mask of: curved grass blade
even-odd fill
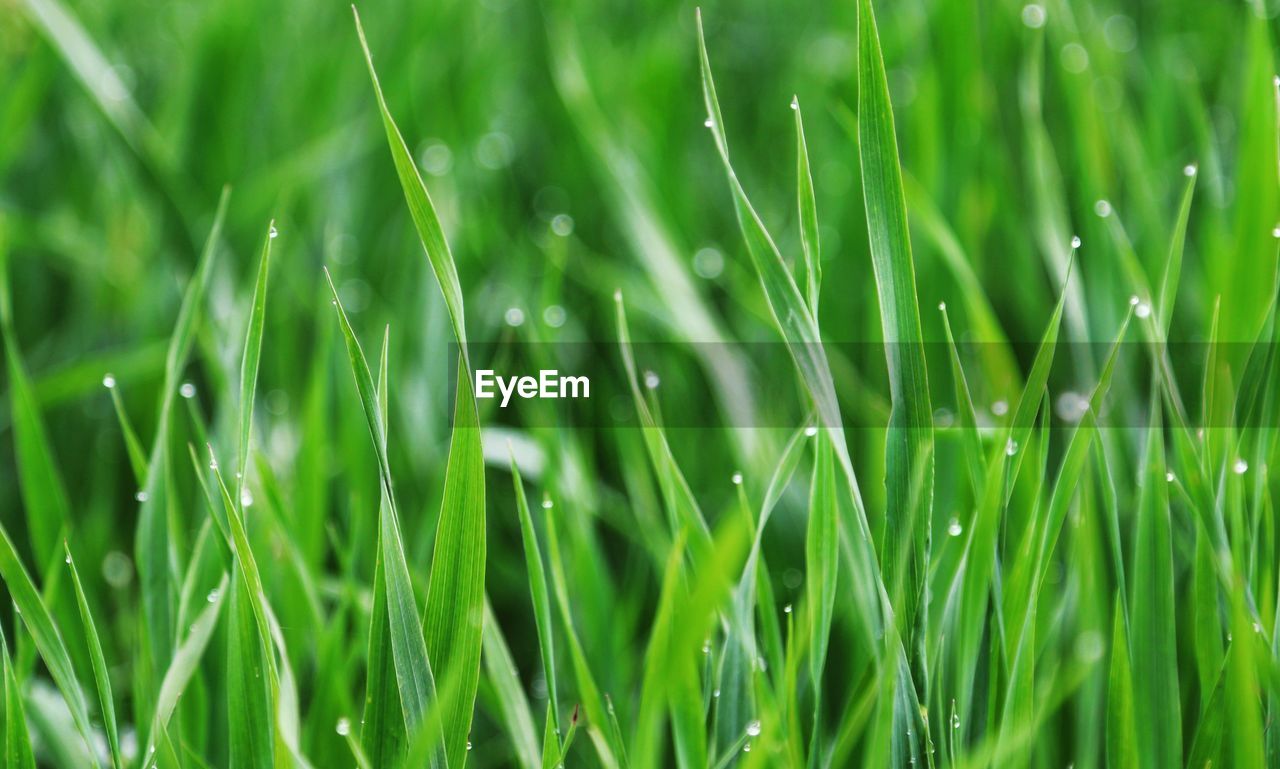
[[[483,658],[488,679],[498,706],[498,710],[514,750],[516,760],[522,769],[539,769],[540,755],[530,706],[521,687],[518,673],[508,645],[493,615],[491,604],[486,601],[485,609],[486,614]],[[558,736],[555,740],[558,749]]]
[[[0,574],[33,641],[50,674],[65,700],[76,727],[92,756],[92,732],[85,700],[66,647],[53,619],[21,561],[6,530],[0,525]],[[98,766],[96,759],[91,759],[93,767]]]
[[[886,439],[886,518],[882,565],[885,583],[894,587],[902,580],[902,603],[895,607],[908,649],[924,637],[925,615],[923,611],[933,493],[933,437],[932,412],[899,158],[886,75],[871,0],[859,0],[858,128],[862,181],[870,247],[886,350],[892,409]],[[920,495],[913,494],[912,487],[915,477],[923,478]],[[905,563],[897,563],[897,553],[906,552]]]
[[[245,481],[252,427],[253,410],[261,355],[268,279],[272,245],[277,236],[273,220],[269,225],[267,235],[264,241],[252,298],[240,373],[239,436],[236,479],[236,500],[241,499]]]
[[[461,288],[456,267],[437,214],[414,161],[392,117],[380,87],[358,14],[353,7],[355,23],[377,100],[392,157],[416,229],[445,300],[460,353],[453,428],[443,496],[427,590],[427,598],[423,629],[427,646],[438,672],[458,684],[444,689],[452,694],[443,704],[443,721],[448,759],[459,766],[465,761],[465,747],[470,730],[479,678],[482,641],[486,538],[484,495],[484,465],[479,418],[472,385]]]
[[[1130,649],[1122,603],[1117,597],[1113,619],[1113,633],[1107,695],[1106,755],[1109,766],[1139,766],[1138,747],[1134,709],[1134,686],[1131,672]]]
[[[790,106],[795,114],[797,153],[797,199],[800,228],[800,237],[805,269],[805,283],[809,308],[816,321],[818,315],[822,270],[816,201],[807,146],[798,96],[794,96]]]
[[[820,432],[814,438],[815,457],[805,546],[806,580],[806,602],[809,614],[809,663],[814,705],[814,736],[810,747],[811,757],[821,754],[820,729],[822,706],[822,678],[826,662],[837,589],[838,557],[838,513],[834,469],[834,453],[826,433]]]
[[[5,708],[5,766],[11,769],[36,769],[25,712],[21,688],[14,671],[3,630],[0,630],[0,661],[3,667],[3,684]]]
[[[556,733],[560,732],[554,648],[551,621],[551,604],[542,557],[513,450],[510,464],[516,499],[534,614],[535,624],[549,700],[549,716]]]
[[[369,366],[344,310],[327,268],[325,274],[331,290],[349,360],[377,457],[385,502],[380,518],[380,533],[391,646],[406,729],[411,743],[420,728],[434,728],[437,724],[425,721],[428,711],[436,699],[436,689],[403,546],[386,448],[386,441],[381,408]]]
[[[82,622],[99,699],[100,708],[112,763],[115,769],[123,769],[125,764],[121,752],[112,691],[107,666],[96,625],[94,622],[82,584],[68,545],[64,545],[66,560],[70,573]]]
[[[157,426],[148,459],[144,494],[139,508],[135,548],[141,595],[142,614],[148,651],[149,667],[146,678],[153,687],[162,670],[169,668],[171,654],[178,635],[174,613],[176,575],[172,572],[173,552],[167,513],[169,486],[164,469],[169,460],[169,446],[173,407],[182,374],[194,343],[230,197],[230,189],[224,187],[210,231],[201,253],[195,272],[188,283],[167,349]]]

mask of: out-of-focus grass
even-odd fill
[[[488,0],[363,9],[376,84],[345,5],[0,0],[0,319],[6,366],[0,400],[0,575],[13,605],[2,625],[6,766],[43,766],[802,766],[1253,766],[1280,761],[1280,625],[1274,480],[1280,407],[1280,327],[1275,317],[1280,210],[1273,10],[1262,3],[906,3],[815,5],[755,2],[694,7]],[[630,426],[602,428],[506,423],[470,396],[467,352],[451,389],[450,353],[487,342],[587,342],[597,359],[592,387]],[[727,342],[771,343],[788,352],[760,364]],[[671,343],[637,361],[631,340]],[[1208,361],[1181,359],[1191,341]]]

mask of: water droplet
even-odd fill
[[[750,752],[751,750],[751,745],[749,742],[744,744],[743,748],[743,752]]]
[[[959,537],[963,532],[963,526],[957,518],[953,517],[950,520],[947,530],[948,534],[953,537]]]
[[[72,562],[72,558],[70,554],[67,554],[64,560],[66,564],[70,565]]]
[[[717,689],[714,689],[712,694],[713,698],[719,698],[721,693],[719,688],[715,688]]]
[[[1276,226],[1272,231],[1272,236],[1275,238],[1280,238],[1280,226]]]
[[[1188,177],[1192,177],[1196,175],[1198,170],[1196,164],[1187,164],[1183,170],[1184,176]]]
[[[135,493],[135,500],[139,502],[144,502],[149,499],[149,495],[147,491],[143,490],[140,490]]]
[[[185,382],[179,387],[179,395],[185,399],[192,399],[196,394],[196,388],[194,384],[189,382]]]
[[[1074,249],[1079,249],[1082,243],[1080,236],[1073,236],[1071,242],[1071,247]]]
[[[557,304],[553,304],[544,309],[543,315],[543,319],[546,324],[553,328],[559,328],[563,326],[567,317],[566,309],[562,306]]]
[[[1061,51],[1061,59],[1063,67],[1070,73],[1077,74],[1084,72],[1089,67],[1089,56],[1087,50],[1077,42],[1064,45]]]
[[[947,308],[945,301],[941,302],[939,302],[938,307],[939,311],[945,312]]]
[[[466,744],[466,749],[467,751],[471,751],[473,747],[472,743],[469,739]]]
[[[1017,442],[1011,438],[1009,438],[1006,443],[1005,452],[1006,455],[1012,457],[1017,453],[1019,446]]]
[[[211,459],[209,466],[211,470],[218,470],[218,464],[216,459]]]
[[[743,482],[743,475],[739,472],[735,472],[731,478],[732,484],[740,486]]]
[[[1167,482],[1172,483],[1175,481],[1175,474],[1171,471],[1167,471],[1165,477]]]
[[[958,713],[952,715],[952,727],[955,729],[959,729],[961,725],[961,721]]]
[[[518,307],[509,307],[504,314],[504,320],[506,324],[512,327],[519,327],[524,323],[525,317],[523,310]]]
[[[708,128],[712,128],[715,124],[713,118],[707,118],[704,122],[704,126]]]
[[[709,654],[711,650],[710,642],[705,640],[702,649],[703,654]]]
[[[1262,627],[1260,623],[1254,622],[1252,625],[1254,632],[1260,634],[1262,631]]]
[[[1139,303],[1135,309],[1135,314],[1138,318],[1143,319],[1150,317],[1152,310],[1151,305],[1147,303]]]
[[[792,604],[786,604],[783,610],[785,614],[791,614],[793,610]]]
[[[660,378],[654,371],[646,371],[644,374],[644,384],[647,389],[653,390],[658,388],[660,384]]]
[[[269,229],[269,239],[276,239],[278,236],[278,231],[273,224]]]
[[[1109,201],[1105,199],[1100,199],[1094,203],[1094,211],[1096,215],[1102,218],[1108,218],[1112,213],[1112,207]]]
[[[793,110],[799,110],[798,96],[794,96],[790,103],[790,108]]]
[[[337,734],[344,737],[350,734],[351,726],[349,719],[344,717],[338,719],[335,728]]]
[[[1021,14],[1022,23],[1029,28],[1038,29],[1044,26],[1046,19],[1046,15],[1045,8],[1038,4],[1029,4],[1023,7]]]
[[[762,723],[758,720],[751,720],[746,727],[746,733],[751,736],[759,736],[762,730]]]
[[[554,503],[553,502],[549,495],[545,495],[541,504],[543,509],[551,509]]]
[[[108,373],[109,374],[104,375],[102,382],[104,386],[109,389],[116,387],[116,379],[112,374]]]
[[[566,237],[572,233],[574,228],[574,221],[570,215],[561,213],[555,216],[551,222],[551,229],[554,234],[561,237]]]
[[[991,412],[996,416],[1003,416],[1007,414],[1009,407],[1007,401],[1003,400],[996,400],[991,407]]]
[[[1129,305],[1132,307],[1136,307],[1140,302],[1140,298],[1136,295],[1132,295],[1129,299]]]
[[[1238,475],[1243,475],[1249,468],[1247,461],[1242,458],[1238,458],[1233,465],[1233,472]]]
[[[693,257],[693,270],[699,277],[710,280],[718,277],[722,274],[725,262],[723,253],[716,248],[708,246],[697,250]]]
[[[254,498],[251,492],[247,487],[241,491],[240,499],[242,507],[246,508],[251,507],[254,503]]]
[[[818,428],[815,426],[810,426],[805,428],[804,435],[807,437],[812,437],[816,436],[818,432]]]

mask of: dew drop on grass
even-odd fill
[[[798,97],[794,96],[790,103],[790,108],[793,110],[799,110]]]
[[[654,371],[646,371],[644,375],[644,384],[647,389],[654,390],[658,388],[661,381],[659,376]]]
[[[471,742],[469,739],[466,744],[466,749],[467,751],[471,751],[473,747]]]
[[[1014,456],[1017,452],[1019,448],[1018,443],[1011,438],[1009,438],[1006,443],[1005,452],[1006,456]]]
[[[273,224],[269,229],[269,239],[276,239],[278,236],[278,231]]]
[[[707,118],[704,122],[704,126],[707,128],[712,128],[715,124],[713,118]]]
[[[1140,298],[1136,295],[1132,295],[1129,299],[1129,305],[1132,307],[1136,307],[1140,302]]]
[[[939,302],[938,307],[939,311],[945,312],[947,308],[946,302],[944,300],[943,302]]]
[[[720,689],[716,688],[718,689],[714,689],[712,694],[713,698],[719,698],[720,696]]]
[[[336,724],[335,730],[337,734],[344,737],[350,734],[351,725],[349,719],[342,717],[344,718],[339,718]]]
[[[559,328],[563,326],[566,320],[567,315],[564,307],[556,303],[545,308],[543,315],[543,319],[546,324],[553,328]]]
[[[1272,231],[1272,236],[1275,238],[1280,238],[1280,226],[1275,226]]]
[[[219,596],[219,591],[216,589],[212,589],[207,595],[206,599],[208,603],[214,603],[218,600]]]
[[[992,404],[991,409],[992,414],[996,416],[1003,416],[1007,414],[1009,406],[1006,400],[997,400]]]
[[[209,466],[211,470],[218,470],[218,464],[216,459],[211,459]]]
[[[1025,26],[1034,29],[1038,29],[1044,26],[1046,19],[1046,12],[1044,7],[1038,4],[1033,3],[1023,7],[1021,14],[1021,19]]]
[[[1112,212],[1112,207],[1109,201],[1105,199],[1100,199],[1094,203],[1094,211],[1096,215],[1102,218],[1106,218],[1110,216]]]
[[[743,748],[743,752],[750,752],[751,750],[751,745],[749,742],[744,744]]]
[[[254,503],[254,498],[251,492],[248,488],[242,490],[240,499],[242,507],[246,508],[251,507]]]
[[[1238,458],[1233,465],[1232,469],[1235,474],[1239,475],[1243,475],[1249,468],[1247,461],[1242,458]]]
[[[961,725],[961,721],[958,713],[952,715],[952,727],[955,729],[959,729]]]
[[[543,509],[551,509],[554,503],[553,502],[549,495],[545,495],[541,504]]]
[[[108,373],[104,375],[102,382],[105,388],[111,389],[116,386],[116,379],[112,374]]]
[[[1192,164],[1187,164],[1183,170],[1184,176],[1188,177],[1192,177],[1196,175],[1198,169],[1196,165]]]
[[[567,237],[573,232],[574,226],[574,221],[570,215],[561,213],[555,216],[551,222],[551,228],[554,234],[561,237]]]
[[[1175,474],[1171,471],[1167,471],[1165,477],[1167,482],[1172,483],[1175,481]]]
[[[786,604],[783,609],[784,614],[791,614],[793,610],[792,604]]]
[[[693,257],[693,270],[701,278],[710,280],[718,277],[722,274],[725,262],[723,254],[716,248],[708,246],[697,250]]]
[[[179,394],[185,399],[192,399],[196,394],[196,388],[194,384],[190,382],[184,382],[179,389]]]
[[[67,554],[65,557],[64,562],[69,565],[72,563],[72,558],[70,554]]]
[[[149,498],[149,494],[144,490],[140,490],[135,493],[135,500],[139,502],[146,502]]]
[[[804,435],[807,437],[813,437],[817,435],[818,429],[816,426],[810,426],[805,428]]]
[[[950,520],[947,530],[948,534],[953,537],[959,537],[963,532],[963,526],[957,518],[953,517]]]
[[[739,472],[735,472],[731,478],[732,484],[740,486],[743,482],[743,475]]]
[[[512,327],[519,327],[524,323],[525,317],[523,310],[518,307],[510,307],[505,311],[504,318],[506,324]]]
[[[1082,243],[1080,236],[1073,236],[1071,242],[1071,247],[1074,249],[1079,249]]]
[[[1150,317],[1152,310],[1151,305],[1147,303],[1139,303],[1135,309],[1135,314],[1138,318],[1143,319]]]

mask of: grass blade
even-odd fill
[[[804,258],[806,291],[810,311],[816,320],[818,315],[822,270],[816,203],[808,151],[798,97],[793,97],[791,106],[795,114],[797,153],[797,195],[802,251]]]
[[[415,163],[393,119],[379,85],[357,12],[355,22],[377,100],[390,150],[415,227],[445,300],[460,354],[453,429],[441,509],[428,584],[424,629],[427,647],[438,671],[449,679],[451,696],[442,705],[448,760],[460,766],[464,761],[479,679],[482,642],[486,538],[484,494],[484,464],[478,413],[473,393],[461,288],[454,261],[435,209]]]
[[[15,674],[8,649],[8,643],[0,629],[0,661],[3,667],[3,678],[5,722],[5,766],[11,769],[36,769],[27,723],[21,688]]]
[[[78,731],[92,754],[91,728],[86,703],[66,647],[53,619],[21,561],[6,530],[0,525],[0,575],[9,591],[15,606],[30,634],[39,653],[64,699]],[[92,759],[93,766],[98,767],[97,759]]]
[[[552,634],[550,597],[542,558],[519,471],[512,453],[511,468],[534,613],[535,624],[549,699],[549,717],[557,734],[560,730],[553,638]]]
[[[69,545],[65,545],[66,560],[70,573],[82,622],[96,686],[99,698],[100,708],[113,766],[117,769],[124,769],[124,761],[121,752],[112,691],[106,663],[97,628],[92,616],[79,575],[70,551]]]

